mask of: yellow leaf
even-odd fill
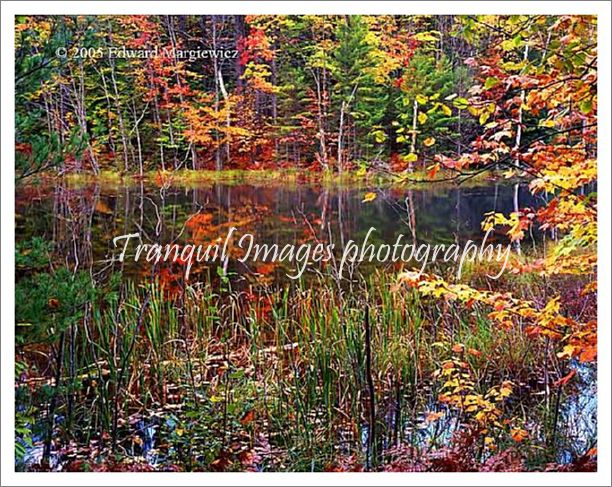
[[[424,145],[428,147],[433,145],[434,143],[435,145],[435,138],[433,137],[429,137],[425,139],[423,143],[424,143]]]
[[[453,379],[445,382],[442,387],[445,388],[449,388],[456,387],[459,385],[459,381],[457,379]]]
[[[370,202],[376,199],[377,198],[377,194],[373,192],[369,192],[365,194],[363,199],[362,202],[365,203]]]
[[[575,355],[575,352],[580,349],[580,347],[569,344],[564,346],[564,348],[562,352],[557,353],[557,357],[564,359],[568,359]]]
[[[550,119],[546,120],[544,120],[540,121],[538,125],[541,127],[553,128],[555,125],[555,121]]]

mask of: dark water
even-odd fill
[[[337,249],[343,249],[350,239],[361,244],[371,226],[376,229],[369,241],[375,245],[393,244],[401,233],[405,242],[447,244],[482,240],[481,222],[485,213],[493,211],[509,214],[514,208],[516,190],[520,208],[541,206],[543,201],[529,193],[526,187],[499,183],[481,187],[442,187],[434,185],[427,189],[325,187],[314,185],[230,185],[216,184],[193,188],[170,187],[166,189],[142,184],[109,187],[95,184],[81,187],[23,187],[16,190],[16,237],[18,242],[36,236],[55,242],[56,251],[69,267],[97,270],[122,268],[127,275],[135,276],[150,272],[148,264],[129,262],[122,264],[113,261],[120,249],[113,244],[113,238],[123,234],[140,233],[143,243],[211,244],[225,237],[231,225],[237,227],[236,236],[251,232],[256,243],[283,245],[333,241]],[[239,276],[260,271],[262,264],[254,267],[231,260],[223,265]],[[194,268],[194,278],[200,273],[214,273],[217,262],[207,266],[203,263]],[[377,194],[376,200],[363,203],[364,194],[371,191]],[[505,236],[493,235],[493,241],[506,242]],[[284,276],[284,272],[276,270],[273,275]]]

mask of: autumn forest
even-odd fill
[[[15,469],[23,471],[557,471],[597,470],[597,18],[589,16],[501,15],[100,15],[15,17]],[[378,246],[400,240],[417,245],[464,246],[485,239],[508,251],[506,263],[473,257],[457,265],[440,261],[422,267],[418,258],[345,263],[342,252],[366,238]],[[115,237],[130,233],[147,245],[225,245],[219,260],[188,265],[184,255],[170,262],[118,258]],[[297,278],[288,277],[299,262],[280,259],[247,260],[239,239],[245,235],[273,250],[288,244],[330,249],[324,260],[308,255]]]

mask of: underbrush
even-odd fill
[[[594,436],[575,441],[574,435],[588,436],[588,431],[575,431],[577,411],[563,407],[570,398],[581,393],[580,380],[565,385],[566,366],[557,359],[554,342],[530,337],[519,327],[501,328],[492,324],[483,305],[464,310],[451,302],[418,297],[414,290],[400,286],[393,275],[378,273],[347,286],[326,275],[282,287],[233,286],[229,278],[169,289],[157,281],[149,284],[120,283],[118,275],[101,288],[85,273],[60,272],[21,279],[17,292],[17,381],[18,459],[22,469],[301,470],[383,469],[426,470],[493,469],[502,454],[515,469],[544,469],[555,463],[592,462]],[[468,464],[457,461],[458,450],[470,452]],[[526,292],[534,293],[542,283],[534,282]]]

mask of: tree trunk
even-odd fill
[[[515,162],[515,167],[520,169],[520,150],[522,134],[523,112],[523,106],[525,99],[525,90],[523,89],[520,96],[521,104],[518,109],[516,135],[514,149],[516,153]],[[519,203],[519,184],[517,183],[514,187],[513,205],[515,213],[518,213],[520,208]],[[520,242],[518,239],[515,244],[515,250],[519,255],[521,252],[521,247]],[[524,59],[526,61],[528,57],[529,49],[528,44],[525,44]]]

